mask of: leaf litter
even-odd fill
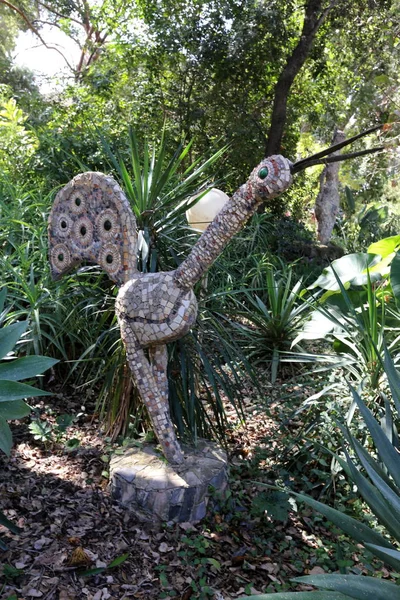
[[[133,513],[120,506],[111,498],[104,472],[104,458],[110,450],[109,440],[100,434],[100,426],[95,417],[82,419],[71,427],[70,437],[79,439],[80,446],[71,451],[61,444],[49,444],[34,439],[24,421],[14,428],[14,448],[9,459],[1,455],[0,510],[23,530],[17,535],[0,526],[0,532],[9,549],[3,553],[0,569],[0,599],[87,600],[129,599],[152,600],[171,598],[178,600],[233,600],[245,595],[293,589],[299,590],[312,589],[308,586],[290,584],[290,579],[298,575],[318,573],[332,569],[337,536],[306,509],[299,514],[289,509],[278,514],[280,520],[276,520],[253,501],[260,491],[254,480],[264,473],[263,481],[274,483],[279,472],[279,458],[286,447],[286,439],[281,429],[282,409],[276,390],[267,386],[268,407],[250,386],[244,392],[244,404],[247,415],[246,425],[239,421],[235,410],[227,404],[228,436],[231,467],[230,491],[227,498],[212,497],[206,519],[200,523],[164,524],[155,529],[138,521]],[[76,411],[73,395],[67,398],[57,395],[53,409],[57,413],[59,403]],[[357,553],[353,553],[354,562],[362,570]]]

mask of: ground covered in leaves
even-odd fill
[[[42,434],[33,435],[24,421],[13,429],[15,445],[10,458],[1,457],[0,509],[23,530],[17,535],[2,529],[2,537],[9,549],[2,554],[0,599],[85,600],[129,599],[157,600],[162,598],[231,600],[250,594],[287,590],[310,589],[290,582],[293,577],[350,567],[354,572],[367,572],[369,565],[359,563],[357,548],[345,540],[338,546],[338,533],[326,526],[322,519],[303,506],[298,510],[285,494],[262,487],[256,482],[292,484],[318,495],[318,490],[329,478],[328,470],[308,455],[308,464],[301,462],[304,458],[297,441],[303,423],[285,411],[275,388],[260,396],[249,391],[243,396],[247,414],[246,424],[240,421],[234,410],[228,410],[229,428],[228,437],[231,466],[230,493],[224,498],[215,497],[210,504],[207,518],[199,524],[163,525],[155,529],[138,521],[134,514],[118,506],[110,497],[107,476],[107,462],[111,451],[121,451],[99,432],[99,424],[74,396],[56,395],[46,410],[43,403],[38,403],[36,413]],[[74,424],[65,431],[54,420],[62,413],[80,414]],[[297,470],[301,475],[296,481],[292,473]]]

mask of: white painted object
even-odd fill
[[[203,232],[213,220],[215,217],[221,210],[229,198],[225,193],[218,189],[213,188],[207,192],[199,201],[186,211],[186,218],[190,226],[195,230]]]

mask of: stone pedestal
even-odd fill
[[[183,446],[184,456],[183,464],[171,466],[149,445],[142,448],[130,448],[122,455],[113,455],[110,465],[110,484],[113,497],[123,505],[131,509],[141,521],[197,522],[205,516],[211,486],[220,492],[226,489],[228,469],[226,453],[215,443],[201,440],[196,449]]]

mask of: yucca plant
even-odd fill
[[[129,137],[129,160],[123,160],[119,154],[113,152],[106,141],[102,139],[104,150],[111,170],[115,172],[132,206],[139,230],[138,266],[141,270],[149,272],[174,269],[189,250],[197,236],[187,225],[184,216],[185,210],[204,192],[214,184],[208,173],[226,149],[220,150],[204,161],[190,161],[191,142],[179,144],[175,152],[171,152],[163,131],[158,146],[151,150],[146,140],[141,144],[132,128]],[[200,303],[199,318],[195,330],[184,339],[169,345],[169,371],[171,412],[182,437],[196,439],[197,435],[209,435],[212,428],[221,437],[226,429],[221,393],[225,393],[240,409],[240,388],[238,384],[244,370],[253,373],[227,327],[228,319],[221,325],[216,315],[223,304],[223,299],[216,294],[211,302],[209,298]],[[107,420],[116,436],[119,432],[126,433],[133,415],[137,415],[137,398],[125,365],[125,353],[113,315],[112,290],[105,301],[98,295],[96,302],[91,303],[92,341],[81,356],[84,378],[94,386],[100,385],[99,409],[102,414],[108,413]]]
[[[182,141],[171,155],[168,142],[163,129],[158,146],[150,150],[148,141],[145,139],[141,147],[135,131],[131,126],[129,133],[130,164],[126,164],[117,152],[115,155],[103,137],[102,142],[111,167],[117,174],[133,209],[140,234],[139,265],[143,271],[151,271],[159,268],[173,268],[177,266],[176,259],[182,252],[182,241],[187,248],[191,238],[195,236],[187,226],[184,220],[185,211],[197,200],[198,196],[212,186],[210,170],[228,149],[224,147],[205,160],[200,157],[192,162],[189,157],[193,140],[186,144]]]
[[[304,494],[293,493],[299,501],[303,501],[322,514],[331,522],[385,563],[396,573],[400,573],[400,448],[396,426],[400,421],[400,377],[388,350],[384,348],[383,366],[390,388],[393,406],[386,399],[381,414],[381,423],[376,419],[356,390],[351,388],[353,398],[365,423],[375,447],[375,452],[369,451],[351,432],[347,425],[340,426],[343,436],[345,458],[335,456],[348,477],[357,487],[359,493],[368,506],[383,530],[382,534],[376,527],[365,524]],[[351,575],[329,574],[296,578],[294,581],[310,584],[329,591],[309,592],[297,592],[282,594],[268,594],[257,598],[271,598],[271,600],[327,600],[347,598],[362,600],[400,600],[400,587],[391,582],[370,577]]]
[[[247,358],[255,365],[270,363],[271,382],[275,384],[282,355],[288,352],[293,341],[310,309],[309,305],[301,299],[302,279],[293,284],[293,267],[281,264],[280,270],[267,262],[263,267],[264,281],[263,287],[256,290],[244,290],[242,296],[231,294],[235,307],[236,325],[242,337]],[[260,275],[257,270],[257,280],[260,281]],[[253,277],[252,272],[248,276]],[[244,296],[244,302],[241,301]]]

